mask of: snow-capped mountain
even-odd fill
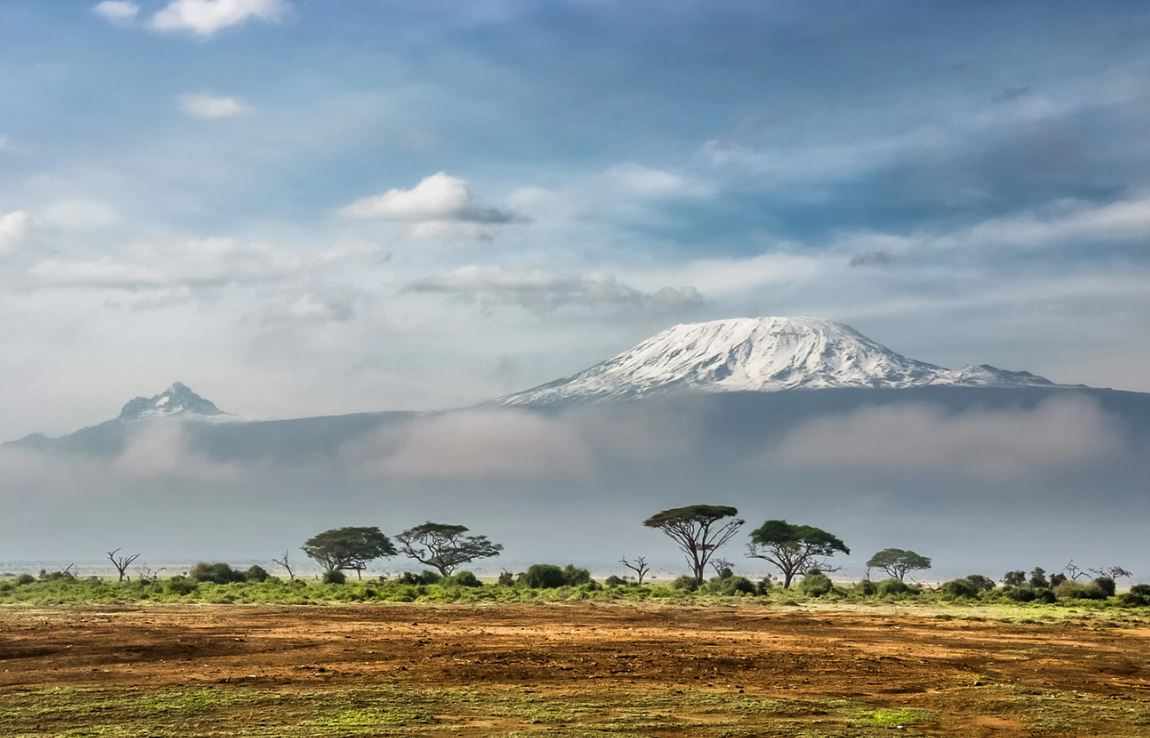
[[[867,337],[845,324],[813,318],[762,317],[731,319],[673,326],[627,351],[572,376],[502,398],[499,403],[508,406],[544,406],[590,400],[623,399],[683,390],[767,392],[837,388],[876,388],[897,389],[938,385],[1011,387],[1030,386],[1054,387],[1054,382],[1030,373],[1002,370],[985,364],[954,370],[908,358]]]
[[[164,391],[151,397],[136,397],[125,404],[119,416],[120,421],[129,421],[150,418],[178,416],[200,416],[206,418],[225,415],[215,404],[199,395],[187,386],[179,382],[175,382]]]

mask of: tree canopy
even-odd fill
[[[443,577],[450,576],[457,566],[479,559],[498,556],[503,549],[502,545],[490,542],[486,536],[465,536],[469,530],[467,526],[428,522],[404,531],[396,536],[401,550],[406,556],[436,569]]]
[[[691,568],[696,584],[701,584],[704,579],[708,562],[717,549],[729,541],[746,521],[734,517],[738,514],[737,508],[729,506],[700,504],[664,510],[651,516],[644,522],[645,526],[661,530],[672,539],[684,554]]]
[[[796,575],[805,574],[819,567],[821,558],[833,556],[837,553],[849,554],[850,550],[840,538],[824,530],[810,525],[791,524],[783,520],[768,520],[751,533],[751,541],[748,546],[748,556],[765,560],[778,568],[783,578],[783,586],[788,588]]]
[[[909,550],[894,548],[888,548],[875,553],[866,564],[868,568],[877,568],[883,570],[888,576],[902,582],[910,571],[930,569],[932,563],[930,558]]]
[[[302,547],[305,554],[317,562],[328,572],[340,571],[349,569],[359,571],[366,569],[368,562],[383,557],[394,556],[397,552],[390,539],[376,527],[343,527],[322,532],[309,539]]]

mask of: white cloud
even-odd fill
[[[1046,400],[1032,410],[973,410],[951,415],[939,406],[923,405],[864,408],[850,414],[816,419],[785,436],[767,458],[788,465],[817,468],[891,469],[901,474],[914,469],[950,470],[959,474],[993,478],[1013,478],[1105,461],[1122,453],[1125,443],[1114,422],[1094,401],[1071,395]]]
[[[627,163],[612,167],[606,171],[605,176],[615,187],[635,196],[651,198],[695,198],[708,197],[714,194],[714,188],[710,185],[685,176],[662,169],[654,168],[632,163]]]
[[[466,180],[440,172],[425,178],[410,189],[393,188],[381,194],[361,198],[341,209],[340,213],[345,217],[357,219],[380,219],[411,224],[407,234],[415,239],[462,237],[485,239],[493,238],[495,226],[511,223],[522,219],[512,212],[496,208],[486,208],[475,205],[470,186]]]
[[[560,309],[627,310],[670,311],[699,306],[704,303],[704,298],[695,287],[676,287],[662,286],[650,292],[639,290],[607,274],[570,275],[553,273],[542,269],[516,269],[494,266],[470,265],[436,276],[415,281],[405,289],[412,293],[437,294],[452,296],[487,307],[498,305],[515,305],[534,312],[547,313]]]
[[[185,32],[204,37],[210,36],[224,29],[254,20],[277,23],[287,15],[289,4],[284,0],[173,0],[152,17],[150,24],[153,29],[163,32]]]
[[[10,252],[27,237],[30,229],[31,219],[28,213],[22,210],[19,210],[0,215],[0,255]]]
[[[120,223],[120,215],[114,208],[102,202],[91,200],[64,200],[52,204],[43,209],[38,219],[46,225],[62,229],[81,230],[104,228]]]
[[[114,23],[128,23],[134,20],[138,16],[140,9],[136,3],[125,0],[105,0],[92,7],[93,12]]]
[[[250,105],[235,97],[218,96],[205,93],[191,93],[180,96],[179,101],[181,110],[186,114],[193,117],[206,120],[215,120],[235,117],[245,114],[250,110]]]

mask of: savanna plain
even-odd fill
[[[664,585],[524,589],[487,584],[464,588],[442,584],[386,587],[369,583],[205,584],[189,595],[140,584],[63,584],[49,581],[7,586],[0,605],[0,736],[373,736],[406,735],[704,736],[839,736],[916,735],[1150,736],[1150,608],[1084,600],[1051,604],[951,599],[926,593],[901,597],[808,596],[797,590],[733,595],[677,591]]]

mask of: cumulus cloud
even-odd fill
[[[943,471],[980,478],[1005,479],[1041,475],[1115,458],[1126,446],[1117,424],[1092,400],[1071,396],[1046,400],[1032,410],[968,410],[954,415],[935,405],[908,405],[862,409],[850,414],[816,419],[787,434],[768,455],[770,461],[784,465],[811,468],[893,472],[897,474],[925,470]]]
[[[492,231],[486,227],[509,224],[523,219],[512,211],[490,207],[481,207],[475,204],[470,184],[463,179],[440,172],[425,178],[410,189],[395,188],[378,195],[369,196],[352,202],[340,211],[345,217],[357,219],[378,219],[401,222],[410,224],[409,234],[418,238],[435,238],[465,235],[476,237],[488,237]]]
[[[286,0],[173,0],[153,15],[149,24],[154,30],[162,32],[184,32],[203,37],[209,37],[227,28],[253,21],[278,22],[285,17],[290,7]]]
[[[186,115],[204,120],[219,120],[240,116],[250,111],[249,105],[243,101],[234,97],[218,96],[206,93],[190,93],[180,96],[179,101],[180,108]]]
[[[26,211],[18,210],[0,215],[0,255],[11,252],[27,237],[30,230],[31,220],[30,216]]]
[[[125,0],[105,0],[93,6],[92,11],[107,20],[116,23],[128,23],[136,19],[139,13],[140,9],[136,3]]]
[[[622,282],[610,275],[562,275],[539,269],[512,269],[471,265],[437,276],[428,277],[411,283],[406,287],[406,292],[447,295],[486,306],[513,305],[539,313],[547,313],[567,308],[602,310],[639,309],[666,311],[700,306],[705,301],[700,292],[692,287],[663,287],[647,293]]]

